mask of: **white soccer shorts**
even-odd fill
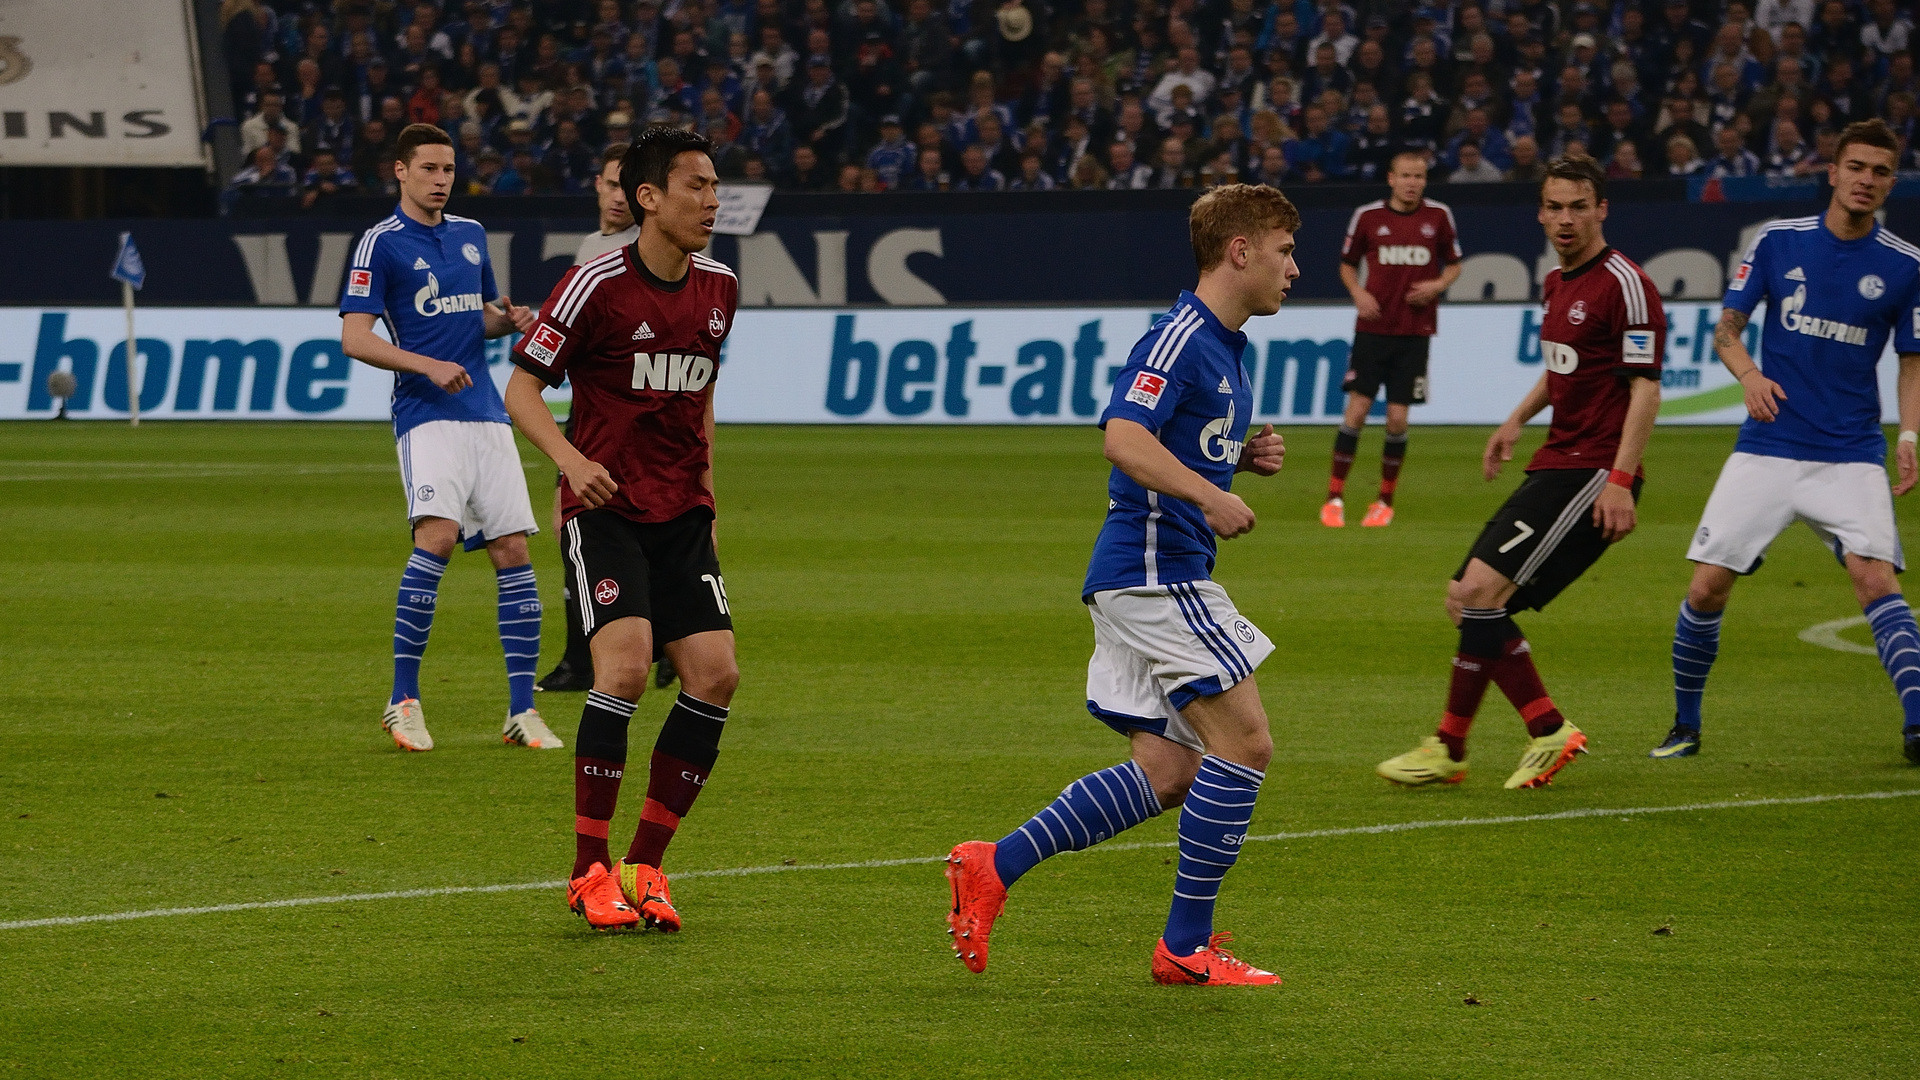
[[[1204,754],[1205,746],[1178,710],[1197,697],[1216,695],[1250,676],[1275,649],[1268,637],[1238,612],[1225,590],[1210,580],[1096,592],[1087,606],[1094,625],[1095,648],[1088,665],[1087,700],[1090,713],[1117,731],[1146,730]]]
[[[398,440],[397,449],[407,500],[410,526],[426,516],[457,521],[465,549],[474,551],[489,541],[517,533],[537,534],[537,523],[532,510],[525,475],[509,424],[471,421],[432,421],[412,428]]]
[[[1904,571],[1904,557],[1896,525],[1886,468],[1876,463],[1835,463],[1806,461],[1736,452],[1728,458],[1709,498],[1686,556],[1690,560],[1724,567],[1745,575],[1754,572],[1773,540],[1796,521],[1803,521],[1838,555],[1848,554],[1885,561]]]

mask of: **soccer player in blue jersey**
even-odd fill
[[[1697,564],[1676,625],[1673,653],[1677,715],[1667,738],[1650,756],[1679,759],[1699,752],[1702,693],[1717,651],[1722,616],[1738,577],[1756,572],[1770,543],[1795,520],[1806,522],[1844,564],[1904,711],[1905,756],[1920,765],[1920,631],[1894,574],[1905,567],[1891,498],[1915,487],[1920,420],[1920,250],[1888,232],[1874,219],[1894,185],[1898,142],[1886,123],[1875,118],[1845,128],[1828,171],[1833,197],[1824,215],[1772,222],[1760,232],[1729,285],[1714,342],[1719,356],[1743,387],[1749,416],[1711,494],[1687,556]],[[1897,483],[1889,490],[1876,367],[1891,335],[1899,357]],[[1743,331],[1763,299],[1769,308],[1758,364],[1743,343]]]
[[[1255,514],[1229,489],[1237,471],[1273,476],[1282,466],[1284,443],[1269,425],[1248,439],[1253,387],[1241,359],[1248,342],[1241,328],[1250,317],[1275,313],[1299,272],[1293,255],[1300,216],[1286,197],[1270,186],[1228,185],[1208,192],[1193,204],[1189,225],[1200,281],[1135,345],[1101,420],[1110,472],[1108,514],[1095,546],[1082,594],[1094,626],[1094,652],[1088,668],[1087,706],[1092,715],[1131,740],[1130,760],[1076,780],[1050,805],[998,842],[970,841],[955,846],[948,860],[953,945],[970,971],[985,971],[990,931],[1012,884],[1042,860],[1061,851],[1085,849],[1177,805],[1179,860],[1165,933],[1153,952],[1151,975],[1162,984],[1271,985],[1281,981],[1221,948],[1230,936],[1213,932],[1213,910],[1221,881],[1238,857],[1273,748],[1253,672],[1274,648],[1212,579],[1217,537],[1231,539],[1254,528]]]
[[[532,704],[542,610],[525,537],[537,528],[508,414],[488,371],[483,341],[532,327],[535,313],[496,294],[484,227],[472,220],[443,213],[455,174],[452,140],[436,126],[414,123],[397,136],[394,169],[401,195],[397,212],[364,233],[354,251],[341,308],[343,350],[360,361],[397,373],[392,399],[394,429],[414,545],[399,587],[393,643],[394,685],[381,723],[401,749],[425,752],[433,747],[420,704],[419,672],[435,611],[438,586],[457,541],[472,551],[484,545],[497,572],[499,630],[506,662],[510,698],[503,740],[537,748],[562,747]],[[385,322],[388,340],[374,334],[375,320]]]

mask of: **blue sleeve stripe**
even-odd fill
[[[1165,372],[1170,371],[1176,358],[1188,339],[1203,323],[1198,313],[1189,307],[1184,309],[1163,328],[1161,337],[1144,362],[1144,366]]]
[[[384,221],[371,228],[365,233],[356,249],[353,265],[354,268],[366,268],[370,266],[377,239],[383,234],[397,230],[403,227],[396,217],[390,217]]]

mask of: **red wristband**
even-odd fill
[[[1634,479],[1633,473],[1618,469],[1612,469],[1609,474],[1608,483],[1631,490]]]

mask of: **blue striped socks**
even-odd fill
[[[1062,851],[1078,851],[1108,839],[1162,812],[1145,772],[1131,759],[1117,766],[1084,776],[1070,784],[1054,802],[998,843],[994,865],[1003,885],[1008,886],[1043,860]]]
[[[513,715],[534,708],[534,681],[540,650],[542,606],[537,590],[532,565],[497,569],[498,607],[498,629],[503,648],[510,692],[509,714]]]
[[[1910,734],[1920,730],[1920,628],[1902,594],[1893,592],[1863,609],[1872,630],[1881,661],[1893,682],[1904,712],[1904,731]]]
[[[1701,704],[1708,675],[1717,656],[1723,612],[1703,613],[1693,608],[1683,599],[1676,624],[1672,653],[1676,704],[1676,726],[1697,732],[1701,726]]]
[[[1179,857],[1173,898],[1164,936],[1167,949],[1175,956],[1190,955],[1211,939],[1213,911],[1222,879],[1235,862],[1244,842],[1264,773],[1208,754],[1203,760],[1178,819]]]
[[[438,585],[448,566],[448,561],[416,547],[409,559],[399,587],[393,645],[394,675],[390,705],[419,696],[419,670],[433,621]]]

